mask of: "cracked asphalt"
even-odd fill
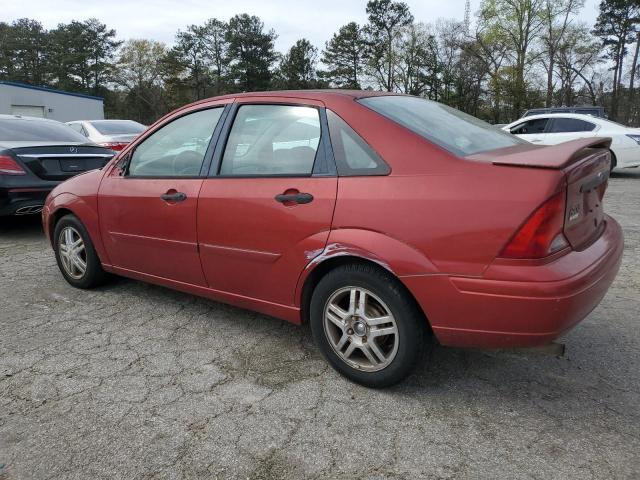
[[[392,389],[374,391],[349,383],[328,367],[314,347],[308,327],[297,327],[271,318],[136,281],[118,279],[95,291],[74,290],[61,277],[37,218],[0,219],[0,479],[153,479],[212,478],[283,479],[518,478],[599,479],[640,478],[640,266],[640,171],[617,174],[611,180],[604,208],[624,226],[626,249],[620,273],[602,304],[581,324],[563,338],[568,350],[564,358],[517,352],[486,352],[437,347],[406,382]]]

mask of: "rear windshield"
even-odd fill
[[[526,142],[508,133],[502,131],[483,121],[452,108],[436,102],[411,96],[381,96],[361,99],[360,102],[373,110],[407,128],[426,139],[459,156],[464,156],[525,143]]]
[[[98,132],[104,135],[137,134],[143,132],[146,128],[145,126],[134,121],[128,120],[110,120],[108,121],[94,121],[90,122],[92,126],[96,128]]]
[[[47,141],[76,142],[87,143],[88,139],[65,124],[52,121],[13,119],[0,119],[0,141]]]

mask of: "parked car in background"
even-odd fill
[[[104,166],[115,154],[112,150],[92,144],[87,139],[64,124],[56,121],[38,118],[7,115],[0,115],[0,216],[40,213],[46,196],[60,182],[80,173]]]
[[[627,127],[605,119],[579,114],[545,114],[522,118],[504,127],[504,130],[530,142],[543,145],[553,145],[581,138],[602,137],[610,137],[612,140],[610,148],[612,153],[611,169],[635,167],[640,166],[640,129]]]
[[[67,122],[69,126],[86,137],[94,143],[111,149],[115,151],[120,151],[148,127],[132,120],[84,120],[80,121]]]
[[[618,271],[624,246],[619,224],[603,212],[610,160],[609,139],[587,138],[550,147],[536,146],[442,104],[415,97],[370,92],[303,91],[239,94],[204,100],[177,110],[140,136],[103,169],[66,181],[48,196],[42,219],[64,279],[78,289],[97,286],[109,272],[212,298],[294,322],[309,322],[320,350],[333,367],[354,381],[373,387],[387,386],[406,377],[430,343],[424,339],[432,333],[441,344],[462,347],[517,347],[547,344],[582,320],[602,299]]]
[[[541,108],[529,109],[524,113],[523,117],[529,117],[527,116],[555,113],[561,113],[565,114],[572,113],[589,115],[602,118],[606,118],[604,107],[598,106],[583,106],[581,107],[561,107]]]

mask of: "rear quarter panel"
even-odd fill
[[[398,259],[398,252],[384,246],[384,242],[372,242],[366,246],[375,255],[390,262],[389,266],[397,275],[418,275],[438,273],[480,276],[517,229],[534,210],[557,190],[564,178],[560,170],[493,165],[489,162],[459,158],[352,100],[341,100],[327,105],[348,122],[391,166],[392,172],[387,176],[340,177],[338,184],[338,195],[329,246],[341,229],[357,229],[387,236],[424,256],[424,262],[403,262]],[[533,155],[544,155],[544,149],[538,149]]]

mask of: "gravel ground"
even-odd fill
[[[567,354],[562,358],[529,353],[471,351],[438,347],[406,382],[389,390],[372,391],[345,381],[326,365],[312,343],[309,329],[195,297],[121,278],[91,293],[73,289],[62,280],[36,218],[1,220],[0,236],[0,479],[97,478],[320,478],[536,478],[583,479],[639,478],[640,474],[640,297],[640,171],[616,175],[611,181],[605,208],[621,222],[626,234],[626,251],[620,274],[603,302],[584,322],[566,336]]]

